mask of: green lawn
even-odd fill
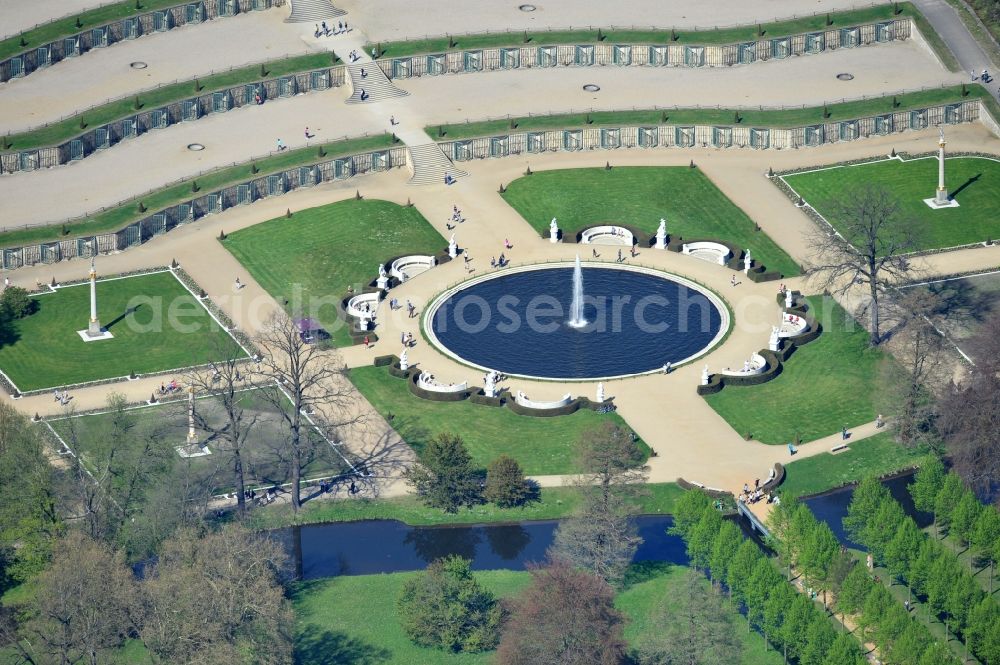
[[[834,212],[844,192],[856,191],[868,183],[876,183],[890,190],[899,199],[899,215],[918,231],[920,249],[936,249],[1000,238],[1000,161],[973,157],[954,157],[946,160],[946,184],[952,196],[960,203],[960,207],[932,210],[922,200],[934,196],[938,175],[938,161],[934,158],[916,159],[904,162],[889,160],[784,176],[785,181],[836,228],[843,230]]]
[[[220,344],[236,344],[227,333],[217,325],[197,299],[189,293],[171,273],[164,272],[97,282],[98,318],[114,335],[113,339],[84,342],[76,332],[86,328],[89,320],[89,286],[85,284],[68,287],[35,297],[37,312],[11,323],[11,333],[0,344],[0,368],[23,391],[54,387],[128,375],[131,371],[147,373],[202,364],[218,356]],[[139,308],[130,314],[125,311],[132,307]]]
[[[859,325],[831,298],[816,296],[808,298],[810,307],[824,327],[819,338],[797,350],[785,364],[782,373],[770,382],[754,386],[727,386],[721,392],[705,397],[710,404],[741,436],[749,432],[756,440],[770,444],[785,444],[799,437],[803,441],[809,441],[835,433],[843,426],[851,427],[874,420],[877,366],[883,356],[880,350],[868,348],[868,332]]]
[[[503,198],[539,232],[547,232],[552,217],[558,218],[560,228],[573,232],[587,225],[620,221],[654,232],[662,216],[666,219],[668,234],[688,238],[719,238],[750,249],[753,256],[771,270],[776,270],[787,276],[799,274],[796,263],[764,233],[756,231],[754,222],[736,206],[699,170],[686,167],[618,167],[609,171],[601,168],[543,171],[519,178],[508,185]]]
[[[465,441],[475,464],[482,468],[501,454],[506,454],[519,461],[525,473],[529,475],[571,474],[579,471],[575,459],[575,446],[582,434],[609,420],[623,426],[628,426],[616,413],[600,414],[588,409],[581,409],[572,415],[542,418],[519,415],[508,409],[474,404],[467,400],[459,402],[438,402],[421,399],[410,393],[405,381],[390,375],[383,367],[353,368],[350,373],[351,381],[380,414],[387,418],[391,415],[391,425],[419,454],[424,444],[432,437],[442,432],[457,434]]]
[[[297,212],[290,218],[282,217],[230,234],[223,244],[267,291],[279,301],[289,300],[293,308],[298,301],[302,303],[302,312],[322,323],[338,346],[350,345],[351,341],[347,328],[338,318],[335,303],[345,296],[349,285],[358,290],[377,278],[379,264],[399,255],[410,254],[437,254],[447,243],[416,209],[385,201],[352,199]]]
[[[416,646],[406,636],[396,618],[396,601],[405,582],[420,573],[408,572],[376,575],[336,577],[297,584],[292,597],[296,616],[296,663],[342,665],[465,665],[491,662],[494,653],[458,654]],[[512,597],[530,582],[530,573],[499,570],[475,572],[475,576],[484,586],[500,597]]]
[[[534,131],[608,126],[615,127],[634,125],[654,126],[666,123],[673,125],[715,125],[730,126],[736,124],[747,126],[780,128],[805,126],[864,117],[980,98],[994,114],[1000,113],[1000,108],[987,89],[977,84],[936,88],[918,92],[868,98],[862,100],[807,107],[803,106],[781,110],[766,110],[723,108],[717,109],[682,108],[664,109],[645,109],[625,111],[606,111],[508,117],[495,120],[469,122],[429,126],[424,129],[433,136],[450,140],[493,135],[505,135],[515,131]]]
[[[397,520],[412,525],[474,524],[559,519],[572,515],[579,503],[579,492],[573,487],[540,488],[538,500],[516,508],[499,508],[492,504],[484,504],[468,508],[461,508],[455,513],[447,513],[441,510],[424,506],[416,496],[408,496],[388,498],[311,501],[305,504],[296,517],[288,506],[276,504],[255,510],[251,515],[251,525],[256,529],[271,529],[300,524],[384,519]],[[648,483],[643,486],[643,495],[637,498],[638,511],[643,514],[673,514],[675,502],[684,491],[675,483]]]
[[[989,273],[913,286],[903,289],[904,294],[914,290],[920,290],[935,296],[948,305],[949,311],[944,312],[943,322],[937,324],[960,346],[971,336],[981,330],[982,323],[990,317],[1000,311],[1000,270]]]
[[[668,610],[676,606],[676,597],[683,589],[682,583],[686,566],[664,566],[651,578],[630,585],[616,597],[616,605],[629,619],[625,632],[628,643],[633,647],[661,630],[661,626],[653,621],[661,603],[665,603]],[[783,662],[779,653],[769,648],[760,634],[755,631],[747,633],[745,620],[738,613],[735,607],[727,605],[727,610],[735,619],[734,630],[743,644],[742,657],[737,661],[727,661],[732,665],[777,665]],[[704,578],[702,586],[707,594],[709,587],[709,581]],[[631,570],[635,571],[641,567],[637,566]]]
[[[391,147],[394,139],[388,134],[336,141],[293,150],[289,150],[261,159],[215,170],[122,202],[104,211],[81,220],[60,225],[39,226],[0,232],[0,245],[12,247],[66,239],[66,237],[86,236],[118,230],[129,224],[158,211],[209,192],[298,166],[328,161],[338,156],[372,151]]]
[[[396,620],[395,605],[403,584],[419,573],[408,572],[377,575],[336,577],[297,584],[292,597],[296,614],[296,663],[335,663],[339,665],[411,665],[460,665],[492,662],[493,653],[455,654],[419,647],[411,643]],[[632,647],[657,628],[650,620],[650,612],[663,597],[668,600],[678,589],[684,568],[679,566],[634,567],[636,581],[618,595],[616,604],[629,618],[625,634]],[[514,596],[530,583],[530,573],[498,570],[474,572],[481,584],[501,598]],[[744,656],[739,662],[745,665],[770,665],[780,663],[781,657],[774,651],[765,652],[764,640],[755,632],[747,635],[741,619],[734,608],[732,612],[736,620],[736,631],[745,642]]]
[[[786,477],[779,489],[784,497],[797,497],[817,494],[836,488],[859,482],[869,476],[885,476],[897,471],[917,466],[928,451],[925,447],[908,448],[896,442],[891,432],[885,432],[852,443],[847,451],[834,454],[828,452],[789,463],[785,467]]]

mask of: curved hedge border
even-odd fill
[[[741,386],[761,385],[775,378],[783,372],[783,362],[788,360],[797,348],[815,340],[819,337],[822,331],[822,325],[808,312],[808,308],[803,299],[785,311],[802,316],[809,322],[810,326],[809,330],[799,336],[784,338],[778,353],[763,348],[757,352],[767,361],[767,369],[759,374],[744,376],[731,376],[720,373],[714,373],[710,375],[708,384],[697,386],[697,393],[702,396],[706,396],[720,392],[726,385]],[[779,302],[784,303],[784,298],[779,294]],[[793,296],[802,296],[797,292],[793,292]]]
[[[401,369],[398,356],[394,355],[375,356],[373,363],[375,367],[385,367],[392,376],[406,380],[411,393],[418,397],[431,401],[452,402],[468,399],[475,404],[493,407],[505,406],[518,415],[537,417],[549,417],[570,415],[583,408],[596,411],[602,407],[613,405],[613,400],[609,399],[602,403],[597,403],[584,396],[575,397],[568,405],[553,409],[534,409],[517,404],[513,396],[506,390],[500,391],[496,397],[487,397],[482,389],[470,387],[466,390],[452,393],[442,393],[424,390],[417,385],[417,379],[420,373],[415,368]]]

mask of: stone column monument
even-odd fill
[[[94,256],[92,259],[89,275],[90,293],[90,316],[87,329],[78,332],[81,338],[86,342],[104,339],[109,339],[114,336],[106,329],[102,327],[98,318],[97,309],[96,282],[97,275]]]
[[[924,201],[930,208],[956,207],[960,206],[956,200],[949,198],[949,194],[945,184],[945,149],[946,143],[944,135],[943,127],[939,126],[939,140],[938,145],[939,149],[938,160],[938,184],[934,198],[924,199]]]

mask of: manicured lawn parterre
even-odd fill
[[[522,177],[509,184],[503,198],[536,230],[547,233],[551,217],[556,217],[563,232],[575,232],[588,225],[621,222],[655,232],[661,217],[666,219],[668,233],[673,237],[723,239],[751,249],[753,256],[771,270],[776,270],[787,276],[799,274],[796,263],[764,233],[756,230],[753,221],[735,205],[699,170],[686,167],[619,167],[609,170],[597,168],[545,171]]]
[[[727,386],[720,392],[706,397],[709,404],[741,435],[749,433],[757,440],[769,444],[784,444],[795,440],[810,441],[836,432],[843,426],[851,427],[874,420],[877,366],[883,357],[882,351],[868,347],[868,333],[851,318],[831,297],[816,296],[808,298],[809,306],[823,326],[823,331],[818,339],[798,349],[784,365],[782,373],[770,382],[753,386]]]
[[[236,344],[227,332],[218,325],[201,304],[169,271],[132,277],[99,281],[97,285],[98,315],[101,322],[114,335],[113,339],[84,342],[76,331],[87,328],[90,310],[89,286],[85,284],[61,288],[54,292],[36,296],[37,312],[11,323],[11,335],[0,343],[0,368],[22,391],[61,386],[128,375],[132,372],[147,373],[202,364],[218,357],[220,344]]]
[[[350,379],[364,396],[407,442],[419,453],[428,440],[439,433],[448,432],[458,435],[464,440],[476,465],[483,468],[502,453],[518,460],[527,475],[571,474],[579,471],[575,459],[575,447],[581,435],[607,421],[628,426],[616,413],[600,414],[588,409],[581,409],[572,415],[542,418],[519,415],[508,409],[474,404],[467,400],[459,402],[438,402],[421,399],[410,393],[405,380],[391,376],[383,367],[363,367],[350,370]]]
[[[296,615],[296,662],[315,663],[402,665],[458,665],[492,662],[493,652],[478,654],[455,654],[415,646],[404,634],[396,617],[396,601],[404,583],[418,573],[395,573],[382,575],[348,576],[301,583],[294,590],[293,599]],[[664,565],[650,568],[633,577],[639,579],[617,595],[616,605],[629,619],[625,633],[631,647],[637,646],[643,638],[659,628],[650,621],[650,614],[660,601],[677,592],[685,567]],[[481,584],[501,598],[514,596],[530,583],[530,573],[498,570],[473,573]],[[742,638],[746,647],[744,656],[739,662],[745,665],[769,665],[782,662],[775,651],[766,652],[763,638],[755,632],[747,634],[734,607],[735,630]]]
[[[273,529],[298,524],[384,519],[397,520],[415,526],[454,524],[470,524],[559,519],[571,515],[579,504],[580,495],[577,489],[572,487],[540,488],[538,499],[520,507],[504,509],[488,503],[468,508],[461,508],[455,513],[447,513],[441,510],[424,506],[418,498],[411,495],[389,498],[310,501],[294,517],[289,506],[277,504],[253,511],[249,522],[255,529]],[[673,514],[675,502],[684,491],[675,483],[648,483],[643,486],[643,494],[636,499],[637,509],[642,514]]]
[[[338,318],[336,303],[347,294],[348,285],[358,291],[378,277],[378,264],[403,254],[436,254],[448,244],[416,209],[381,200],[360,200],[352,199],[297,212],[290,218],[282,217],[230,234],[222,243],[267,291],[280,302],[288,300],[293,308],[300,302],[303,314],[320,321],[338,346],[350,345],[351,340],[344,322]]]
[[[917,466],[928,451],[925,447],[906,447],[896,442],[891,432],[885,432],[851,443],[848,450],[836,454],[824,453],[785,464],[786,477],[779,489],[784,497],[797,497],[817,494],[839,487],[859,482],[869,476],[885,476],[897,471]]]
[[[856,165],[838,167],[784,176],[785,181],[836,228],[842,230],[835,212],[844,192],[857,191],[869,183],[875,183],[891,191],[898,199],[900,217],[913,223],[919,235],[919,249],[936,249],[1000,238],[1000,160],[971,157],[953,157],[945,160],[946,184],[952,197],[960,203],[960,207],[932,210],[922,200],[934,196],[938,174],[937,158],[925,158],[902,161],[895,159]]]

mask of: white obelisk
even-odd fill
[[[943,127],[939,127],[939,181],[934,202],[939,206],[949,205],[948,191],[945,185],[945,150],[946,140],[945,142]]]
[[[89,273],[90,285],[90,318],[88,328],[88,334],[92,337],[100,336],[102,332],[100,323],[98,319],[97,310],[96,287],[96,276],[97,278],[95,260],[92,256],[91,268]]]

